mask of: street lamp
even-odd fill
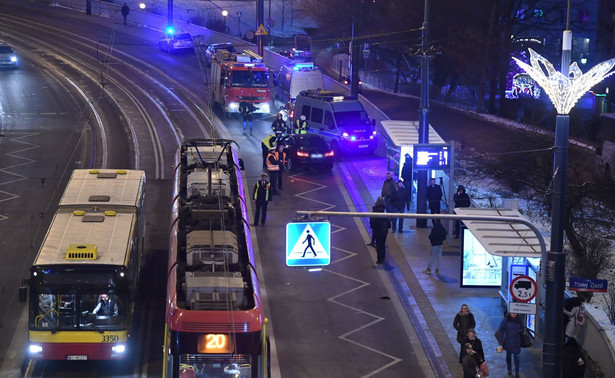
[[[561,369],[562,317],[563,299],[565,284],[565,255],[563,251],[563,237],[567,159],[569,127],[569,112],[584,93],[610,75],[614,74],[615,58],[596,65],[583,75],[576,62],[570,63],[572,34],[570,30],[564,30],[563,40],[561,72],[557,72],[550,62],[530,48],[530,65],[514,58],[518,65],[543,88],[553,103],[557,112],[555,138],[553,173],[551,243],[547,256],[542,256],[542,263],[546,286],[545,319],[545,333],[543,347],[543,377],[559,377]]]
[[[226,18],[228,15],[229,14],[227,10],[223,10],[222,13],[223,18],[224,16],[223,32],[226,33]]]
[[[238,37],[241,38],[241,34],[240,27],[242,13],[241,11],[237,11],[236,14],[238,18]]]

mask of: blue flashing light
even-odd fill
[[[352,135],[350,138],[351,141],[356,141],[356,139],[357,139],[355,135]]]
[[[305,62],[303,63],[296,63],[293,68],[294,71],[305,70],[309,70],[314,69],[314,65],[313,62]]]
[[[166,33],[172,35],[175,33],[175,30],[173,26],[168,26],[166,29]]]

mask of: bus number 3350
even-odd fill
[[[119,337],[118,335],[110,334],[104,334],[106,335],[102,335],[102,342],[105,343],[114,343],[119,342]]]

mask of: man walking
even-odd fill
[[[124,3],[124,4],[121,8],[121,13],[123,17],[123,21],[124,25],[127,25],[127,17],[129,13],[130,10],[128,5],[126,4],[128,3]]]
[[[267,210],[267,206],[270,199],[270,184],[267,180],[267,174],[263,173],[261,175],[261,179],[255,184],[253,192],[253,198],[255,201],[256,206],[255,209],[255,216],[253,226],[257,226],[259,221],[259,216],[261,216],[261,224],[265,225]]]
[[[432,246],[430,256],[430,258],[427,269],[422,272],[426,274],[430,274],[432,265],[435,263],[435,274],[439,276],[439,270],[442,253],[442,247],[443,243],[446,238],[446,231],[442,225],[439,219],[435,219],[433,227],[429,237]]]
[[[243,135],[247,135],[247,124],[249,124],[250,130],[250,135],[254,134],[253,133],[253,127],[252,120],[255,109],[254,105],[244,100],[240,102],[238,109],[242,116],[243,122]]]
[[[459,184],[457,191],[454,195],[453,199],[455,204],[455,208],[465,208],[470,207],[471,203],[469,195],[467,194],[464,186]],[[454,234],[456,239],[458,239],[460,235],[460,227],[461,221],[457,220],[455,224]]]
[[[391,199],[393,194],[396,190],[397,186],[392,176],[391,172],[387,172],[386,177],[383,183],[381,191],[381,197],[383,198],[386,212],[391,212],[393,211],[390,205]]]
[[[427,188],[426,199],[427,197],[428,204],[431,214],[440,214],[440,205],[442,198],[443,194],[442,190],[440,186],[436,184],[435,178],[430,178],[430,184]]]

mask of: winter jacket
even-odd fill
[[[457,192],[455,193],[453,197],[455,205],[456,208],[469,207],[470,207],[471,203],[469,195],[465,192],[465,188],[464,187],[460,185]],[[459,193],[459,192],[461,188],[462,193]]]
[[[443,245],[443,241],[446,239],[446,231],[442,225],[441,222],[435,222],[430,234],[429,233],[429,238],[432,246],[439,246]],[[467,328],[473,328],[474,326],[470,327]]]
[[[391,227],[391,223],[389,219],[387,218],[370,218],[370,226],[373,230],[375,232],[387,232],[390,227]],[[384,207],[373,206],[372,212],[384,212]]]
[[[395,191],[397,185],[394,179],[390,178],[391,179],[385,179],[385,180],[382,187],[381,196],[384,198],[390,198]]]
[[[472,313],[469,313],[462,315],[459,313],[457,313],[454,319],[453,325],[457,332],[457,340],[461,345],[467,336],[467,331],[471,328],[475,328],[476,324],[475,319]]]
[[[514,318],[508,314],[505,319],[503,319],[498,329],[497,333],[498,337],[497,338],[501,343],[506,351],[515,354],[520,353],[521,345],[521,335],[524,331],[524,327],[522,326],[520,317],[518,316]]]
[[[394,190],[390,197],[390,205],[397,210],[403,210],[405,204],[407,199],[406,189],[404,187],[400,188],[397,185]]]
[[[471,340],[467,335],[462,343],[463,346],[467,343],[472,344],[472,348],[475,352],[475,357],[477,361],[479,364],[485,361],[484,352],[482,344],[482,341],[477,337],[476,336],[474,340]],[[467,354],[463,348],[461,352],[462,359]]]

